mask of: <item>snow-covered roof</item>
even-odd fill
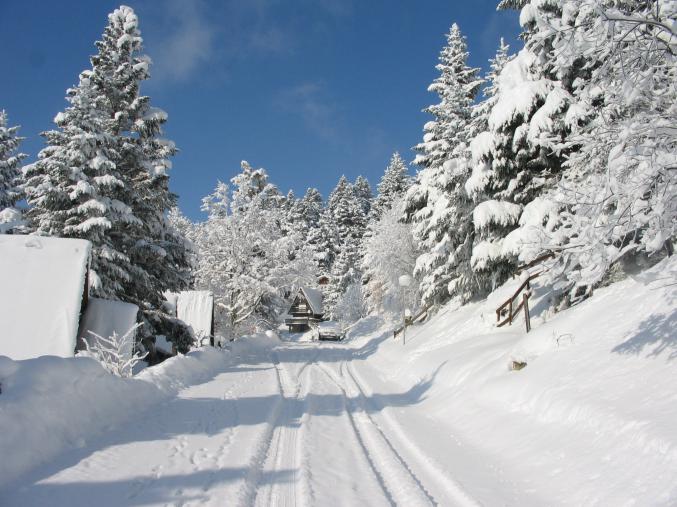
[[[191,327],[195,336],[200,337],[208,336],[212,334],[212,326],[213,294],[209,291],[183,291],[178,294],[176,306],[177,317]]]
[[[91,247],[89,242],[85,240],[19,235],[0,235],[0,354],[16,360],[48,355],[66,357],[73,356],[76,344],[80,312]]]
[[[316,289],[305,287],[300,287],[300,290],[304,295],[310,307],[314,314],[323,314],[323,305],[322,303],[323,299],[322,292]]]

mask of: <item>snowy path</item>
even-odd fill
[[[18,486],[0,494],[1,506],[80,505],[280,505],[471,505],[475,504],[449,476],[416,447],[386,408],[414,405],[425,394],[425,384],[403,393],[376,394],[366,386],[355,363],[367,369],[366,362],[359,359],[370,351],[345,344],[284,342],[274,349],[264,349],[235,361],[235,366],[224,365],[224,371],[209,381],[183,390],[177,397],[86,446],[63,456],[21,480]]]

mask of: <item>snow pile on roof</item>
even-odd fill
[[[212,348],[204,348],[187,354],[171,358],[156,366],[147,368],[132,379],[119,378],[106,372],[96,360],[86,357],[59,358],[47,357],[16,361],[0,356],[0,453],[0,485],[8,483],[27,471],[51,459],[65,450],[85,445],[86,441],[116,425],[124,422],[175,394],[187,386],[208,380],[228,366],[227,357],[223,351]]]
[[[306,287],[301,287],[300,290],[304,295],[310,307],[314,314],[323,314],[323,296],[321,291],[319,290]]]
[[[210,336],[212,332],[213,298],[213,294],[208,291],[184,291],[179,293],[176,305],[176,313],[177,317],[188,325],[192,330],[196,337],[201,337]]]
[[[97,298],[90,298],[81,323],[79,333],[79,339],[86,339],[90,345],[96,342],[96,338],[93,334],[105,337],[111,337],[114,333],[118,336],[123,336],[136,324],[138,309],[137,305],[119,301],[106,300]],[[129,350],[130,357],[133,350]]]
[[[18,235],[0,235],[0,318],[0,354],[16,359],[24,359],[46,355],[66,357],[73,356],[76,344],[80,312],[91,247],[89,242],[84,240]]]

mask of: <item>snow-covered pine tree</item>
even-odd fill
[[[472,103],[482,82],[478,77],[478,69],[467,66],[468,53],[465,39],[457,25],[453,24],[447,36],[447,44],[441,51],[437,68],[441,75],[429,86],[429,91],[434,92],[439,96],[440,102],[424,110],[434,116],[433,120],[425,124],[423,141],[414,148],[419,152],[414,162],[421,167],[414,183],[406,194],[405,219],[414,225],[414,234],[424,253],[417,260],[415,274],[421,283],[421,292],[424,304],[440,304],[456,293],[467,298],[466,290],[470,285],[466,271],[459,268],[465,262],[472,240],[472,225],[469,221],[469,203],[464,187],[468,174],[468,164],[465,156],[468,126],[471,120]]]
[[[321,218],[324,212],[322,196],[316,188],[308,188],[305,194],[302,198],[297,200],[291,212],[293,219],[293,224],[294,230],[306,245],[315,261],[316,267],[314,272],[317,277],[324,275],[328,275],[329,267],[333,259],[333,250],[331,246],[331,242],[327,240],[327,235],[322,223]]]
[[[123,6],[111,12],[101,40],[96,43],[99,52],[91,58],[92,69],[82,72],[78,86],[68,91],[69,107],[54,119],[61,130],[46,133],[48,146],[42,151],[37,162],[27,169],[26,195],[32,207],[28,214],[37,233],[87,239],[93,243],[92,268],[92,288],[95,294],[137,303],[147,319],[157,325],[162,319],[162,291],[184,288],[188,281],[188,261],[183,240],[174,236],[165,216],[177,199],[168,189],[169,158],[176,152],[173,143],[161,139],[161,129],[166,120],[165,112],[150,106],[149,98],[139,94],[140,83],[148,77],[149,59],[140,54],[142,41],[138,27],[138,18],[131,8]],[[184,339],[177,347],[184,351],[188,343]],[[153,331],[145,327],[140,335],[149,335]]]
[[[382,216],[391,209],[395,201],[401,202],[403,196],[411,184],[411,180],[408,175],[406,165],[396,151],[392,156],[377,187],[378,194],[373,201],[368,218],[368,224],[363,238],[362,245],[361,261],[363,274],[363,282],[365,286],[363,293],[368,311],[373,311],[380,307],[383,299],[382,282],[381,278],[374,278],[377,268],[371,257],[368,261],[367,249],[375,230],[379,226]],[[391,238],[395,245],[399,244],[398,238]],[[411,233],[411,226],[407,223],[407,231]]]
[[[353,185],[353,191],[362,209],[365,216],[369,215],[373,199],[373,195],[371,187],[367,179],[363,175],[358,175]]]
[[[21,169],[21,161],[27,156],[17,150],[23,138],[17,136],[18,126],[8,127],[7,115],[4,110],[0,110],[0,234],[9,232],[21,225],[21,213],[16,207],[16,202],[22,198],[21,183],[22,176]]]
[[[318,267],[318,276],[330,277],[332,268],[340,247],[340,240],[338,228],[329,209],[325,207],[321,211],[319,218],[318,227],[314,228],[309,231],[308,242],[311,248],[316,263]]]
[[[587,294],[608,275],[614,265],[647,263],[673,251],[677,218],[677,173],[677,134],[674,128],[677,98],[677,59],[674,48],[677,7],[672,3],[628,1],[592,5],[578,0],[562,1],[562,18],[552,20],[552,33],[567,35],[552,38],[545,30],[534,33],[534,42],[543,45],[550,43],[561,75],[568,76],[573,97],[564,119],[573,132],[567,137],[567,147],[570,151],[562,181],[545,199],[527,205],[524,214],[530,216],[532,250],[525,252],[525,261],[544,249],[562,249],[550,272],[555,279],[566,281],[569,294],[575,297]],[[522,17],[540,23],[531,4]]]
[[[88,239],[92,244],[92,257],[90,280],[92,292],[97,296],[124,300],[123,284],[131,279],[133,269],[129,257],[125,251],[125,239],[129,225],[140,224],[130,205],[130,183],[117,163],[119,156],[117,139],[112,132],[113,113],[104,94],[92,81],[92,71],[86,70],[81,73],[78,86],[67,90],[69,106],[54,119],[58,129],[43,133],[47,145],[38,155],[38,161],[25,167],[25,192],[29,207],[26,213],[30,229],[40,235]]]
[[[137,17],[132,8],[121,6],[109,15],[108,23],[101,40],[97,42],[98,54],[92,57],[91,80],[104,96],[107,104],[112,110],[112,132],[117,143],[116,165],[123,175],[128,196],[126,200],[137,220],[127,225],[119,239],[131,260],[132,276],[123,283],[124,298],[139,305],[152,328],[143,328],[140,334],[151,335],[156,331],[164,334],[163,323],[168,317],[161,312],[164,291],[178,291],[187,287],[190,281],[189,262],[184,240],[175,234],[167,220],[168,211],[176,206],[177,196],[169,191],[170,158],[177,152],[174,143],[162,138],[162,128],[167,120],[167,113],[150,105],[150,98],[140,94],[141,83],[149,78],[150,59],[142,54],[142,41]],[[175,344],[179,350],[186,350],[189,344],[184,335],[184,341]]]
[[[567,153],[563,144],[570,130],[565,119],[571,99],[572,83],[584,76],[582,64],[564,68],[558,64],[553,48],[554,41],[570,35],[553,29],[561,18],[563,9],[559,3],[545,2],[531,2],[524,5],[520,19],[524,32],[525,47],[512,59],[506,62],[500,48],[494,63],[503,62],[503,68],[494,79],[492,103],[485,131],[475,135],[471,144],[473,173],[465,188],[477,204],[472,214],[477,235],[473,249],[472,264],[479,280],[490,281],[492,287],[499,284],[513,273],[523,246],[518,234],[512,232],[529,226],[520,222],[523,207],[557,184]],[[522,4],[516,1],[514,7]]]
[[[497,95],[498,89],[496,80],[505,66],[513,57],[509,53],[510,46],[506,44],[502,37],[498,48],[494,57],[489,60],[489,69],[484,78],[485,85],[482,89],[482,100],[478,103],[473,105],[472,112],[472,118],[469,129],[468,138],[471,142],[477,135],[488,130],[488,123],[491,112],[498,99]]]
[[[330,195],[328,202],[328,216],[336,227],[338,238],[338,253],[331,267],[330,283],[326,290],[326,298],[325,302],[327,310],[331,312],[341,296],[350,285],[361,280],[360,260],[361,256],[361,243],[366,227],[366,217],[364,211],[364,195],[358,195],[355,191],[354,186],[350,184],[345,176],[341,176],[337,185]]]
[[[519,10],[523,8],[530,0],[501,0],[497,6],[497,10],[509,10],[507,9]]]
[[[377,187],[377,194],[373,201],[370,214],[369,216],[370,220],[377,221],[383,213],[391,208],[394,200],[400,197],[407,191],[411,184],[411,180],[408,174],[406,165],[397,151],[392,156]]]

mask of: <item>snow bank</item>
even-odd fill
[[[80,312],[90,253],[90,243],[84,240],[18,235],[0,235],[0,279],[3,283],[0,287],[0,354],[16,359],[26,359],[46,355],[66,357],[73,356],[76,344]]]
[[[408,329],[406,345],[383,334],[383,329],[358,337],[348,343],[358,351],[372,350],[367,361],[356,361],[356,379],[369,388],[365,395],[378,398],[394,392],[410,393],[412,401],[402,400],[392,408],[380,406],[385,418],[408,438],[410,448],[424,456],[427,461],[458,481],[481,505],[677,505],[677,398],[673,389],[677,382],[677,255],[636,276],[595,291],[593,297],[568,310],[553,315],[548,309],[551,289],[535,282],[531,308],[533,331],[526,335],[521,317],[512,327],[495,328],[495,309],[519,286],[520,279],[509,280],[486,300],[459,307],[449,304],[428,322]],[[514,360],[528,363],[520,372],[509,369]]]
[[[22,474],[40,464],[47,462],[61,452],[70,448],[84,446],[87,440],[133,417],[152,406],[173,395],[186,386],[208,380],[228,364],[228,354],[210,347],[168,359],[158,366],[146,368],[134,378],[124,379],[110,375],[96,360],[86,357],[61,358],[52,356],[16,361],[0,355],[0,457],[0,486],[12,481]]]

